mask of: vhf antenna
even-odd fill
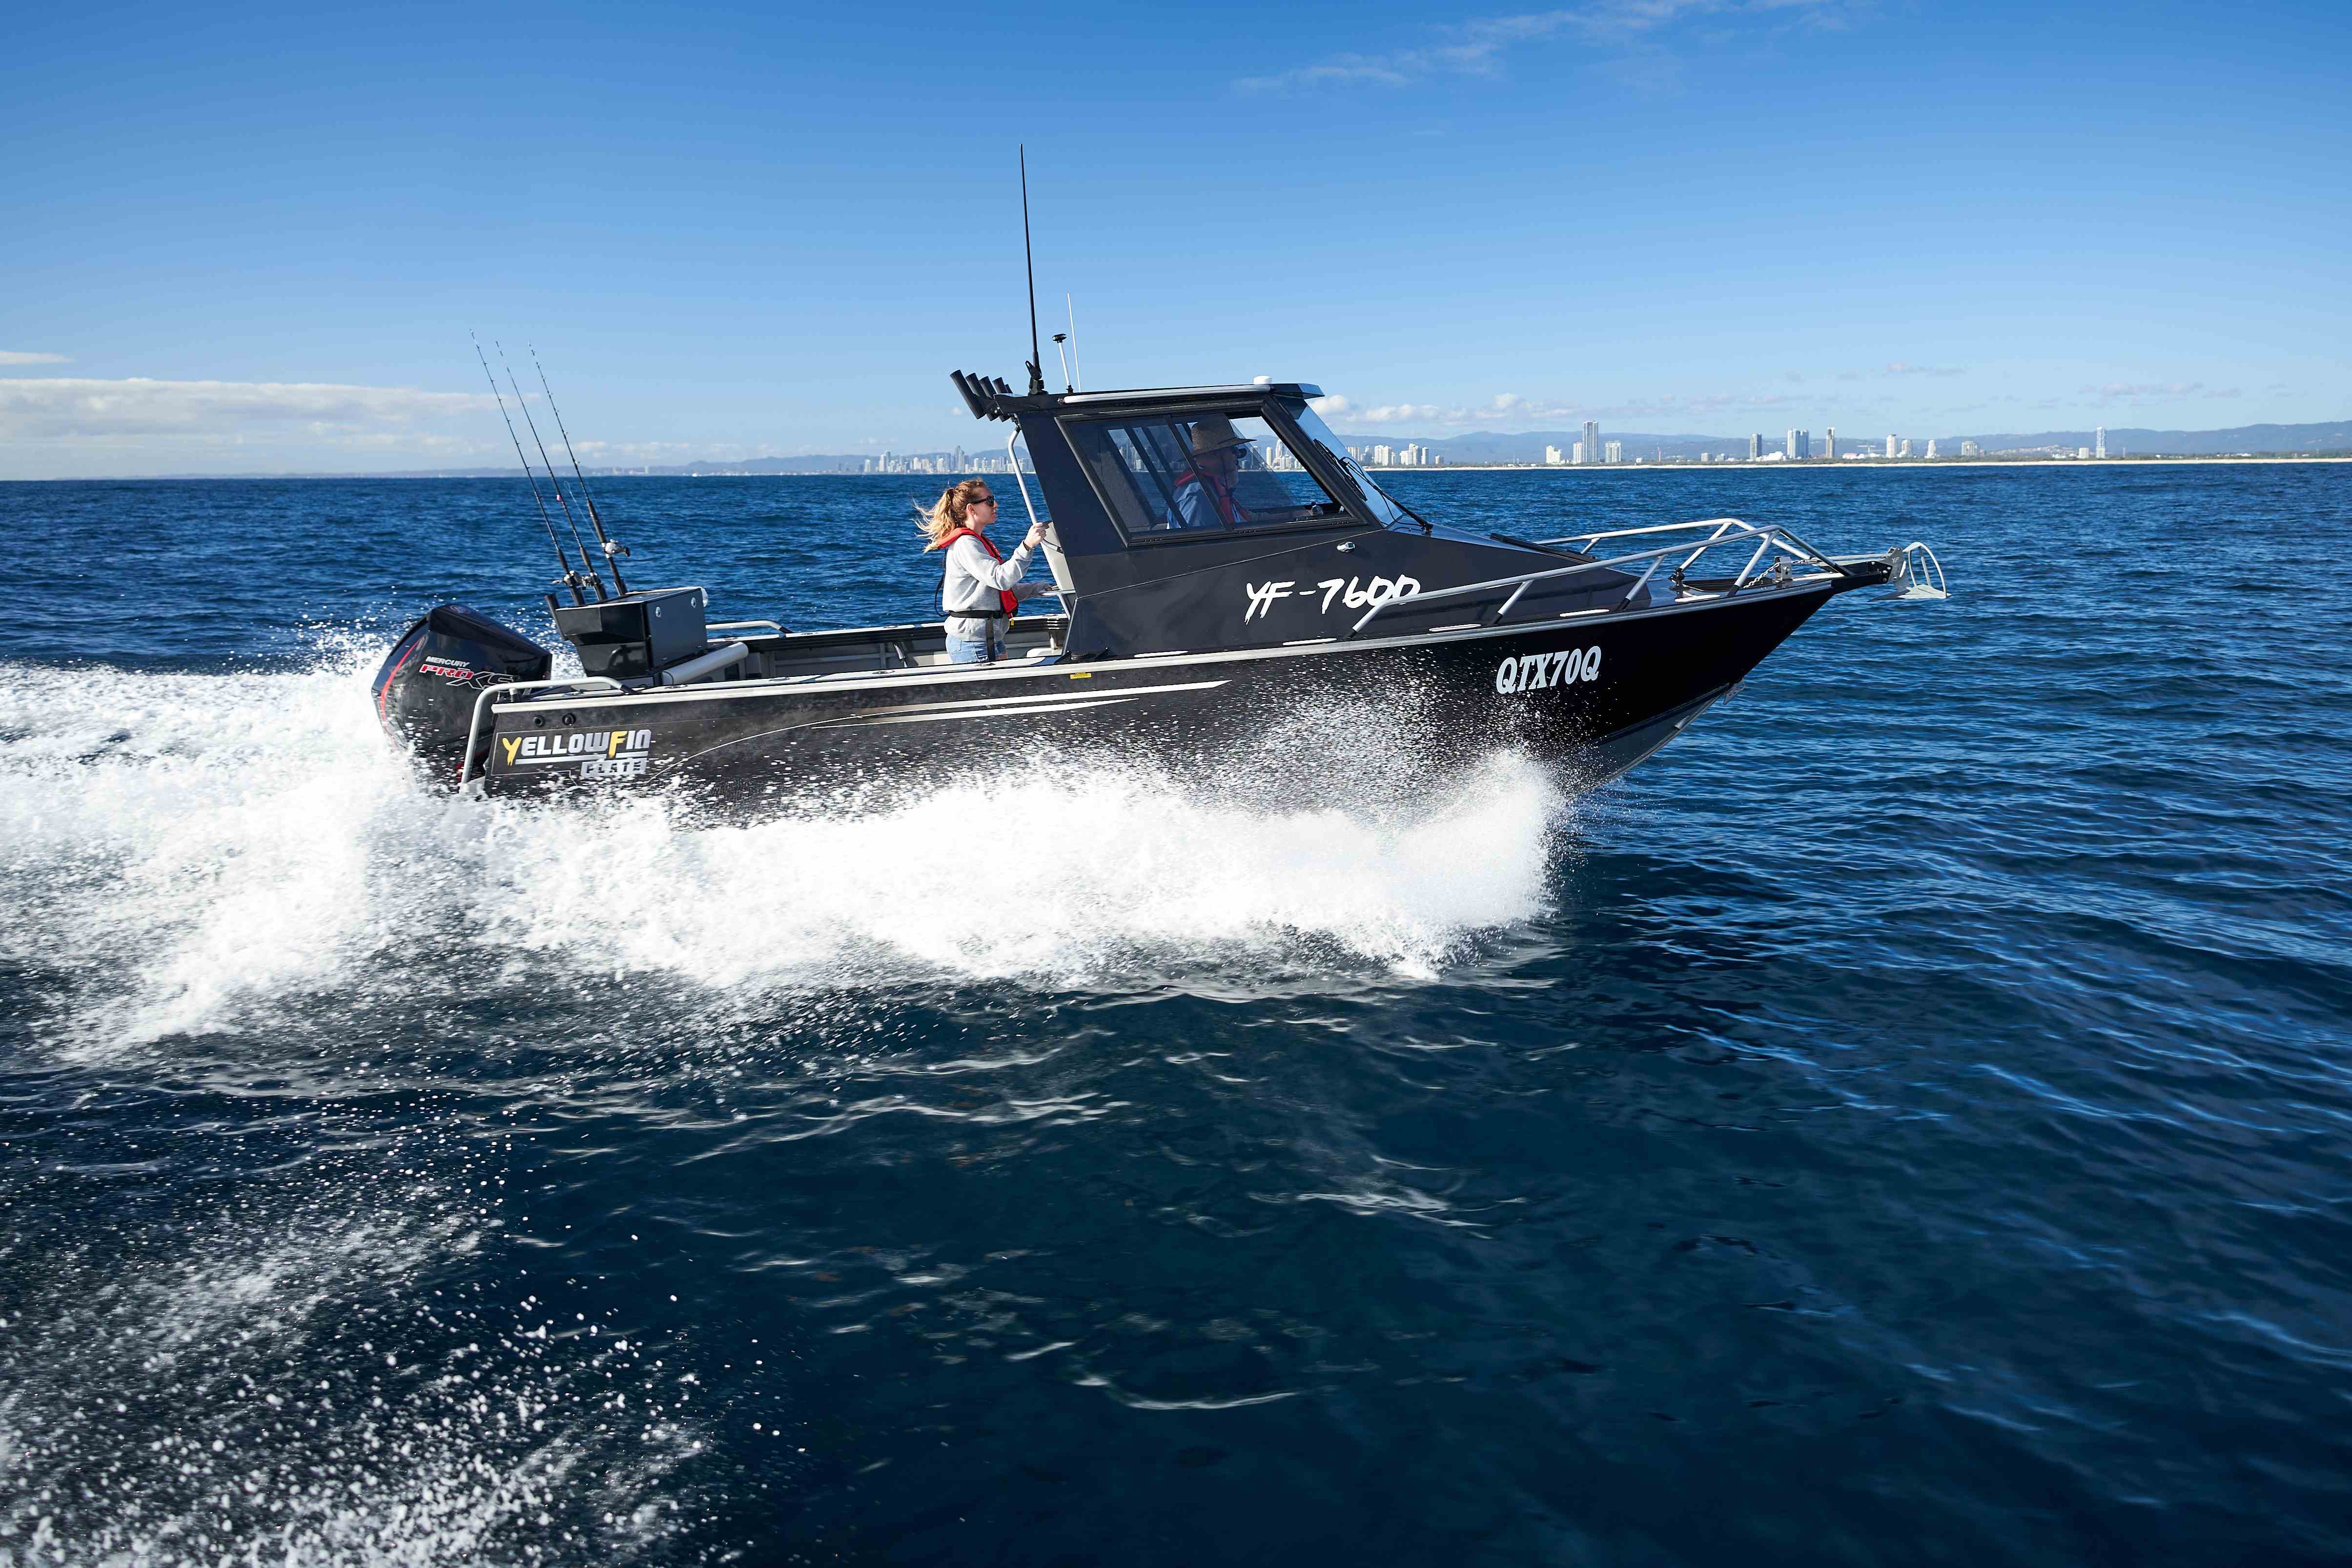
[[[477,338],[474,344],[510,436],[531,487],[551,546],[558,556],[562,575],[559,580],[572,591],[575,605],[584,604],[586,600],[581,590],[579,575],[573,570],[552,526],[551,518],[545,509],[543,497],[538,489],[535,476],[530,468],[520,444],[519,437],[512,430],[510,418],[504,409],[503,397],[497,387],[494,375],[490,371]]]
[[[625,596],[628,593],[618,562],[619,558],[629,554],[627,548],[614,542],[606,534],[573,450],[534,346],[528,345],[563,442],[567,448],[567,456],[574,468],[576,480],[618,591]]]
[[[1066,292],[1066,310],[1067,314],[1070,360],[1073,371],[1072,383],[1074,391],[1082,391],[1082,366],[1079,362],[1075,325],[1074,303],[1070,295]]]
[[[510,387],[517,392],[518,405],[526,414],[527,425],[533,430],[535,443],[541,451],[543,466],[550,476],[551,486],[564,513],[583,565],[588,568],[588,576],[600,602],[607,597],[603,580],[593,565],[577,529],[576,521],[565,498],[533,421],[529,414],[526,402],[514,381],[511,367],[507,365]],[[494,346],[500,346],[502,365],[507,364],[501,345],[494,341]]]
[[[1031,243],[1029,207],[1025,174],[1025,143],[1020,149],[1021,186],[1024,222],[1024,258],[1027,267],[1029,314],[1033,343],[1033,354],[1027,367],[1030,372],[1029,395],[1042,395],[1046,392],[1041,366],[1042,355],[1039,345],[1034,276],[1034,253]]]

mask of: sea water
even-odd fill
[[[1415,770],[1411,723],[1361,711],[1299,716],[1317,763],[1276,806],[1105,757],[1045,768],[979,756],[951,777],[745,822],[709,823],[655,796],[566,806],[460,801],[421,790],[373,727],[366,678],[409,618],[457,599],[546,638],[547,543],[519,481],[0,485],[11,583],[0,665],[0,1563],[2336,1562],[2352,1551],[2352,769],[2350,469],[2252,465],[1398,476],[1431,517],[1530,536],[1729,513],[1853,552],[1927,539],[1951,574],[1948,603],[1840,599],[1674,745],[1617,785],[1582,794],[1505,747],[1442,778]],[[901,477],[604,481],[640,584],[708,583],[715,615],[818,626],[917,618],[936,600]]]

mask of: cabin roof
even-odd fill
[[[1061,410],[1111,411],[1125,405],[1163,406],[1170,403],[1223,402],[1239,397],[1274,395],[1300,399],[1315,399],[1324,395],[1318,386],[1304,383],[1266,382],[1237,384],[1130,389],[1102,392],[1025,394],[1015,392],[1001,380],[953,371],[950,375],[976,419],[1012,419],[1025,413],[1045,413]]]
[[[1242,384],[1195,386],[1048,394],[1063,405],[1133,402],[1161,402],[1176,399],[1224,398],[1238,395],[1271,393],[1303,398],[1318,398],[1323,395],[1318,386],[1304,383],[1256,382]]]

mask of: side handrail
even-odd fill
[[[1024,508],[1032,527],[1036,527],[1038,520],[1015,450],[1015,445],[1022,433],[1017,429],[1008,436],[1006,444],[1008,465],[1019,486],[1024,501]]]
[[[1693,520],[1686,522],[1585,533],[1537,541],[1545,545],[1589,546],[1601,539],[1625,538],[1714,527],[1717,531],[1683,563],[1686,568],[1710,544],[1720,541],[1727,528],[1747,528],[1740,518],[1721,517]],[[1845,576],[1848,570],[1782,525],[1767,525],[1769,530],[1817,562]]]
[[[722,622],[707,622],[706,631],[729,631],[764,627],[780,636],[786,634],[784,629],[780,622],[771,620],[745,620]]]
[[[1605,538],[1623,538],[1713,527],[1747,527],[1741,519],[1730,517],[1713,517],[1682,522],[1584,533],[1535,541],[1546,545],[1572,545],[1580,540],[1588,544]]]
[[[1651,561],[1653,570],[1661,558],[1681,552],[1686,544],[1679,542],[1604,559],[1534,571],[1449,588],[1418,591],[1411,594],[1385,599],[1372,605],[1351,627],[1349,635],[1359,633],[1382,611],[1393,605],[1517,587],[1503,609],[1506,614],[1530,583],[1618,568],[1640,561]],[[1791,554],[1812,554],[1810,547],[1784,542],[1778,525],[1757,527],[1731,519],[1709,519],[1722,526],[1681,563],[1685,567],[1715,545],[1758,538],[1758,558],[1778,542]],[[1843,576],[1846,570],[1817,556]],[[1745,584],[1746,571],[1734,588]],[[1669,525],[1683,528],[1706,525]],[[1649,573],[1645,572],[1640,581],[1646,582]]]
[[[471,779],[471,766],[485,706],[493,696],[502,693],[516,693],[560,687],[577,686],[607,690],[616,694],[625,693],[626,688],[618,681],[609,676],[584,676],[530,682],[502,683],[483,688],[477,696],[457,782],[458,788],[463,790]]]

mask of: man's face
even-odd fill
[[[1240,465],[1239,448],[1228,446],[1217,449],[1205,455],[1202,461],[1205,470],[1222,483],[1229,485],[1237,475]]]

